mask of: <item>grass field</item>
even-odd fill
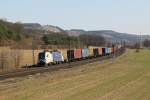
[[[150,51],[146,50],[143,50],[136,54],[134,50],[128,50],[126,54],[123,55],[116,59],[112,60],[112,59],[100,62],[93,63],[86,65],[72,68],[68,69],[61,69],[61,70],[49,73],[39,74],[34,75],[21,78],[9,79],[2,81],[0,81],[0,100],[150,100]]]

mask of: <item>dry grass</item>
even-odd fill
[[[14,61],[13,63],[15,56],[19,56],[19,61],[20,59],[19,64],[18,68],[19,67],[20,67],[28,65],[33,65],[34,64],[33,61],[33,51],[32,50],[28,50],[20,49],[19,50],[15,49],[11,49],[8,47],[0,47],[0,56],[2,52],[4,54],[6,59],[5,60],[5,61],[7,65],[4,66],[8,68],[6,69],[10,68],[10,69],[14,68]],[[44,50],[34,50],[35,64],[37,64],[38,56],[38,54],[42,51]],[[62,51],[64,55],[65,60],[67,56],[67,54],[66,49],[60,49],[60,51]]]
[[[4,69],[13,69],[17,67],[17,68],[27,65],[33,65],[33,57],[32,50],[22,50],[24,49],[19,50],[15,49],[11,49],[8,47],[0,47],[0,55],[4,54],[2,55],[4,56],[0,56],[0,60],[3,59],[5,60],[2,62],[6,63],[4,65]],[[35,60],[36,62],[34,63],[37,63],[38,53],[42,51],[43,50],[35,50]],[[17,63],[19,64],[16,64]]]
[[[136,53],[132,50],[128,50],[128,52],[124,55],[114,60],[108,60],[78,67],[76,67],[68,69],[64,69],[57,71],[49,73],[39,74],[22,78],[8,79],[9,80],[0,81],[0,100],[149,100],[150,98],[150,84],[149,86],[150,80],[150,51],[144,50],[139,53]]]

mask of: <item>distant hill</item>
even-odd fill
[[[56,26],[48,25],[43,25],[42,28],[42,30],[48,31],[49,32],[60,33],[64,31],[64,30]]]
[[[23,24],[25,29],[42,29],[42,26],[38,23],[25,23]]]
[[[74,36],[78,36],[82,34],[87,34],[87,31],[86,31],[79,29],[70,29],[72,30],[67,30],[65,31],[69,34],[67,35]]]
[[[38,23],[25,23],[23,24],[25,29],[32,29],[43,30],[47,32],[47,33],[52,32],[57,33],[64,32],[64,30],[56,26],[48,25],[42,25]]]
[[[126,41],[128,43],[129,43],[133,44],[137,42],[139,37],[138,35],[129,34],[125,33],[121,33],[109,30],[103,30],[99,31],[88,31],[88,34],[103,35],[101,36],[105,37],[106,40],[111,42],[115,42]]]
[[[44,34],[48,34],[61,33],[65,35],[66,33],[70,36],[76,36],[76,37],[82,34],[98,35],[103,36],[106,40],[106,41],[110,42],[114,42],[127,41],[125,42],[132,45],[133,44],[134,44],[139,41],[139,37],[140,39],[139,35],[124,33],[122,33],[110,30],[99,30],[91,31],[87,31],[80,29],[79,29],[63,30],[63,29],[57,26],[47,25],[42,25],[38,23],[24,23],[23,25],[25,29],[41,30],[37,32],[33,32],[35,33],[41,33],[41,35]],[[146,35],[142,35],[142,40],[148,39],[150,37]],[[29,33],[34,33],[32,32],[31,32]],[[38,35],[40,34],[36,34]]]
[[[117,32],[110,30],[105,30],[91,31],[87,31],[75,29],[73,30],[67,30],[67,32],[69,35],[78,36],[81,34],[87,34],[100,35],[104,37],[107,41],[114,42],[118,42],[122,40],[122,41],[126,41],[127,43],[132,45],[133,44],[137,42],[138,40],[139,42],[139,37],[140,39],[139,35],[124,33]],[[142,35],[142,40],[148,39],[149,37],[150,36],[144,35]]]
[[[48,25],[41,25],[37,23],[26,23],[25,22],[24,27],[28,29],[32,29],[43,30],[44,32],[44,34],[59,33],[66,33],[70,36],[76,36],[76,37],[82,34],[98,35],[103,36],[106,40],[106,41],[110,42],[114,42],[127,41],[125,42],[132,45],[133,44],[134,44],[139,41],[139,37],[140,39],[139,35],[124,33],[117,32],[112,30],[99,30],[91,31],[87,31],[80,29],[62,30],[64,29],[61,28],[56,26]],[[150,37],[146,35],[142,35],[142,39],[144,40],[149,38]]]

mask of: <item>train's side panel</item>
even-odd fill
[[[102,54],[102,48],[98,48],[98,53],[100,57]]]
[[[113,54],[113,48],[111,48],[111,54]]]
[[[67,49],[58,49],[61,51],[64,58],[64,61],[68,61],[67,53]]]
[[[110,54],[112,54],[112,48],[110,48]]]
[[[95,48],[93,49],[94,57],[101,56],[103,54],[102,49],[103,48]]]
[[[68,61],[70,61],[74,59],[74,50],[67,50],[67,57]]]
[[[108,48],[108,54],[111,54],[111,48]]]
[[[99,55],[99,53],[98,48],[94,48],[93,51],[94,57],[100,56]]]
[[[109,48],[105,47],[103,47],[102,50],[102,55],[104,56],[109,54]]]
[[[105,50],[105,54],[108,55],[109,54],[109,50],[106,46]]]
[[[63,58],[62,52],[56,51],[54,52],[52,52],[53,57],[53,61],[56,62],[63,62],[64,60],[64,56]]]
[[[85,58],[89,56],[89,50],[87,48],[83,48],[85,49],[82,49],[82,57]]]
[[[81,49],[75,49],[74,52],[74,59],[78,59],[83,57],[82,56]]]
[[[106,51],[104,47],[102,49],[102,55],[105,56],[106,55]]]
[[[90,47],[88,48],[89,52],[89,57],[93,57],[94,55],[94,51],[92,47]]]

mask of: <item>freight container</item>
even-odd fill
[[[108,55],[109,53],[109,49],[107,47],[103,47],[105,48],[102,48],[102,55]]]
[[[109,48],[109,53],[112,54],[112,48]]]
[[[76,60],[82,58],[82,56],[81,49],[77,49],[75,50],[68,50],[67,52],[67,56],[69,61]]]
[[[93,51],[94,57],[100,56],[99,55],[98,48],[94,48]]]
[[[94,55],[93,48],[91,47],[88,48],[89,53],[89,57],[93,57]]]
[[[111,54],[111,48],[108,48],[108,54]]]
[[[98,48],[98,55],[101,56],[102,54],[102,48]]]
[[[102,54],[103,56],[107,55],[106,50],[107,49],[103,47],[102,50]]]
[[[53,58],[52,54],[48,51],[44,51],[44,52],[39,53],[38,58],[38,64],[40,65],[44,65],[51,64],[53,62]]]
[[[105,48],[105,52],[107,56],[109,53],[109,48]]]
[[[81,51],[82,53],[81,49],[77,49],[75,50],[74,51],[74,58],[77,59],[82,58],[82,54]]]
[[[64,62],[64,58],[62,52],[57,51],[53,51],[52,53],[53,57],[53,62],[55,63]]]
[[[67,53],[67,49],[59,49],[59,51],[61,51],[64,58],[64,61],[67,62],[68,62]]]
[[[68,61],[70,61],[74,60],[74,50],[67,50],[67,57]]]
[[[85,49],[82,49],[82,56],[83,58],[87,58],[89,56],[89,52],[87,48],[83,48]]]
[[[102,54],[102,48],[98,47],[100,48],[95,48],[93,49],[94,57],[101,56],[102,56],[103,52]]]
[[[110,54],[114,53],[113,52],[113,48],[110,48]]]

